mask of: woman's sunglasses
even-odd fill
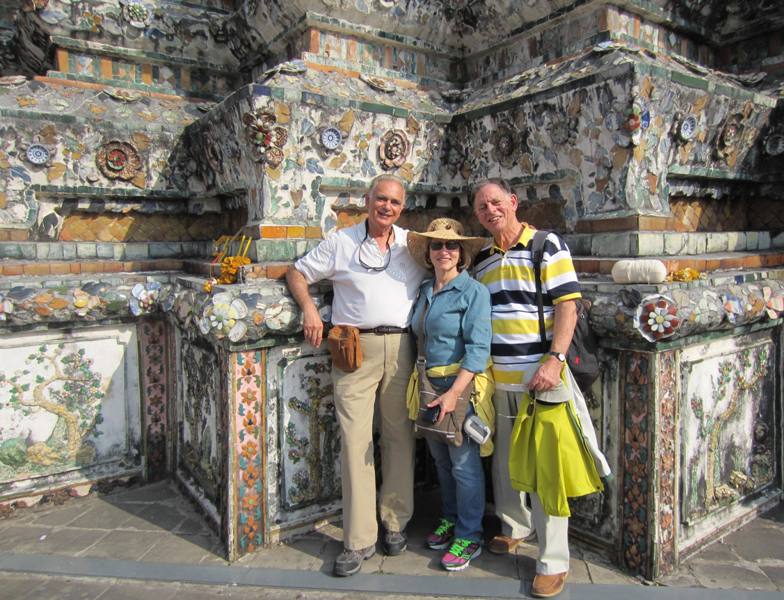
[[[460,242],[456,241],[431,241],[429,244],[429,249],[432,251],[440,251],[444,247],[450,251],[455,251],[460,249]]]

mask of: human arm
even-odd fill
[[[440,406],[438,424],[443,420],[447,413],[453,412],[456,407],[458,398],[464,393],[470,384],[475,374],[465,369],[461,368],[452,385],[449,389],[427,405],[429,407]]]
[[[545,243],[541,272],[542,290],[550,296],[554,306],[552,339],[549,350],[551,352],[566,354],[570,345],[577,321],[577,308],[574,301],[581,297],[580,288],[570,252],[564,241],[556,234],[550,232]],[[542,391],[554,388],[560,383],[563,364],[556,357],[548,355],[530,381],[529,390]]]
[[[290,265],[286,274],[286,280],[290,293],[299,306],[303,313],[303,328],[304,336],[307,342],[316,347],[321,344],[323,333],[323,323],[317,309],[315,303],[309,293],[307,281],[302,273],[296,269],[294,265]]]
[[[569,300],[556,304],[554,311],[554,318],[553,337],[549,351],[566,354],[569,347],[577,321],[577,311],[575,301]],[[549,354],[531,379],[528,390],[539,391],[550,390],[558,385],[561,380],[560,376],[564,364],[555,357]]]

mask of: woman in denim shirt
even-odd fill
[[[491,331],[491,305],[488,289],[470,277],[466,270],[475,254],[485,243],[484,239],[463,236],[463,225],[451,219],[434,219],[423,234],[409,232],[408,245],[413,258],[433,271],[433,277],[425,280],[421,286],[411,322],[414,332],[419,334],[424,322],[425,348],[419,351],[426,358],[428,379],[440,396],[428,405],[439,409],[438,421],[455,409],[458,397],[467,390],[475,376],[484,377],[490,355]],[[442,513],[439,526],[427,536],[427,546],[432,549],[448,549],[441,559],[442,566],[449,571],[463,570],[481,553],[482,525],[485,503],[485,485],[479,445],[466,435],[461,445],[457,446],[427,438],[427,444],[436,464],[442,499]],[[476,413],[490,426],[493,422],[492,415],[487,414],[488,401],[476,406],[482,396],[487,400],[492,396],[492,385],[488,393],[479,394],[469,406],[467,415]]]

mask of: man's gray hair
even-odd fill
[[[508,195],[514,194],[507,181],[501,178],[489,178],[481,180],[473,185],[471,189],[471,199],[474,199],[481,189],[489,185],[494,185],[500,188]]]
[[[384,181],[392,181],[397,183],[403,188],[404,192],[407,192],[407,182],[399,176],[392,174],[387,173],[379,175],[372,179],[368,186],[366,194],[370,197],[370,195],[378,184]]]

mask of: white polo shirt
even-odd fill
[[[294,263],[295,268],[302,273],[309,285],[324,279],[333,281],[334,297],[332,307],[332,324],[337,325],[350,325],[363,329],[381,326],[408,327],[411,311],[420,284],[427,272],[412,259],[407,248],[407,230],[393,225],[394,239],[390,246],[391,257],[386,256],[371,237],[366,238],[366,225],[364,221],[356,225],[333,232],[315,248]],[[385,270],[373,271],[360,263],[360,249],[362,262],[371,267],[382,267],[389,258],[389,265]]]

